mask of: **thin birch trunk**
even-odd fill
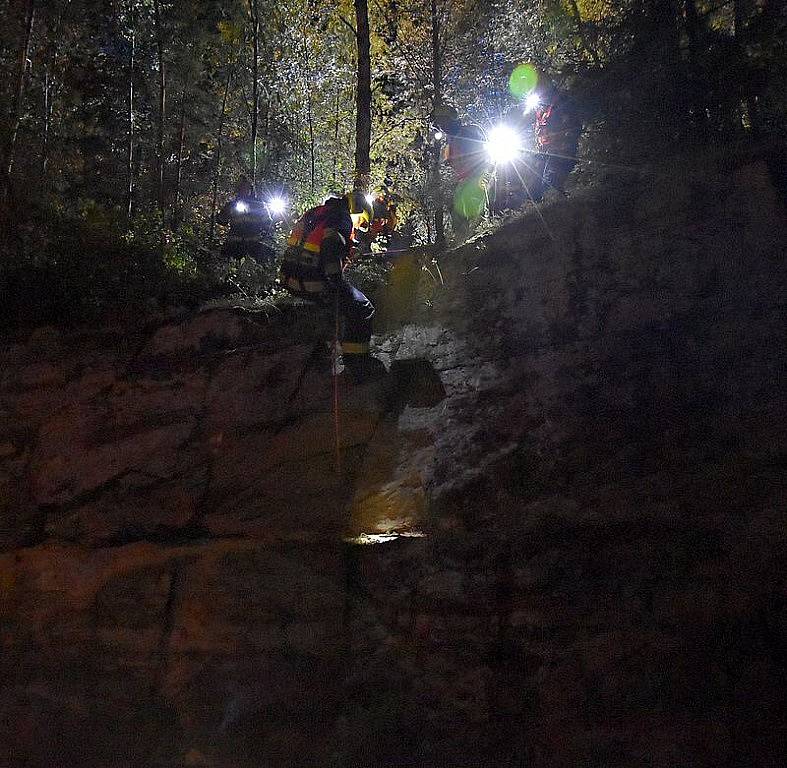
[[[50,135],[54,101],[56,90],[56,79],[55,72],[59,50],[60,32],[63,16],[63,9],[61,9],[54,26],[48,30],[49,44],[49,54],[46,60],[44,72],[43,99],[43,120],[41,166],[42,184],[45,188],[49,188],[47,179],[50,157]],[[70,0],[66,4],[70,4]]]
[[[226,106],[231,85],[233,74],[231,69],[228,74],[222,102],[221,110],[218,129],[216,162],[215,166],[213,184],[209,237],[209,241],[212,243],[214,239],[216,218],[218,191],[222,155],[223,139],[223,133],[226,114]]]
[[[340,117],[340,89],[338,84],[336,89],[335,108],[334,142],[333,160],[332,181],[332,187],[335,189],[337,185],[338,157],[339,153],[339,139]]]
[[[176,169],[175,189],[174,196],[174,222],[176,226],[180,223],[181,215],[181,189],[183,158],[185,149],[186,117],[186,99],[189,92],[189,85],[188,80],[184,85],[181,101],[181,108]]]
[[[252,146],[251,159],[251,181],[256,189],[257,167],[257,147],[259,112],[259,34],[260,26],[258,10],[258,0],[248,0],[249,12],[252,20],[253,54],[252,71],[253,75],[252,92],[252,119],[251,142]]]
[[[157,179],[159,208],[163,218],[165,206],[165,190],[164,186],[165,172],[164,139],[164,128],[166,116],[166,68],[164,56],[164,46],[163,33],[159,0],[154,1],[154,10],[157,44],[157,54],[159,70],[159,104],[157,153],[158,157]]]
[[[49,155],[49,136],[51,112],[50,89],[50,66],[48,62],[45,66],[43,90],[43,116],[42,139],[41,173],[43,186],[47,187],[46,178],[48,169]]]
[[[18,133],[21,121],[28,61],[35,15],[35,7],[34,0],[28,0],[25,16],[23,39],[20,47],[14,101],[9,123],[10,131],[6,149],[2,183],[3,198],[7,194],[14,165],[17,146]]]
[[[127,114],[128,122],[127,172],[127,202],[126,206],[127,218],[131,219],[133,212],[134,188],[135,115],[134,110],[134,80],[136,45],[136,34],[132,26],[131,37],[131,45],[129,63],[128,96],[128,110]]]
[[[371,79],[370,34],[368,11],[368,0],[354,0],[356,20],[357,66],[356,117],[355,185],[356,189],[367,192],[370,184],[371,108]]]
[[[310,191],[313,196],[315,188],[316,162],[316,153],[313,114],[311,90],[307,93],[306,107],[307,105],[307,125],[309,137],[310,161]],[[311,74],[308,45],[305,33],[303,42],[304,48],[304,59],[308,81],[311,81]]]
[[[441,25],[438,11],[437,0],[431,0],[431,32],[432,56],[433,111],[437,113],[442,106],[443,100],[442,77],[442,52],[440,42]],[[433,152],[431,172],[433,177],[432,183],[434,188],[435,204],[434,220],[435,226],[435,241],[438,246],[443,246],[445,241],[444,204],[440,172],[440,153],[438,148],[433,148]]]

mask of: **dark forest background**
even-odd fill
[[[245,173],[262,193],[285,192],[293,215],[332,190],[349,187],[368,171],[371,190],[389,178],[420,243],[434,242],[446,189],[434,137],[434,114],[445,104],[454,106],[464,120],[488,125],[516,105],[507,83],[516,65],[529,61],[569,90],[586,126],[580,148],[580,176],[589,181],[598,169],[646,164],[707,148],[779,145],[787,112],[787,9],[781,0],[370,0],[83,0],[3,0],[0,4],[0,159],[0,315],[4,323],[78,320],[126,314],[154,305],[199,301],[227,288],[227,276],[208,268],[224,234],[215,215]],[[358,150],[369,127],[359,115],[358,57],[368,43],[371,55],[369,169],[359,167]],[[369,14],[368,42],[361,20]]]

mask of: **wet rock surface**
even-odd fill
[[[444,282],[406,323],[374,341],[390,376],[360,386],[332,373],[328,326],[309,308],[295,307],[267,316],[228,310],[170,317],[145,328],[77,332],[50,328],[4,342],[0,362],[0,766],[540,766],[781,766],[787,750],[787,406],[783,389],[787,226],[781,203],[757,164],[680,185],[669,175],[619,188],[581,191],[440,258]]]

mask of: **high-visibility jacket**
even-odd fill
[[[374,216],[370,226],[370,234],[373,238],[381,234],[392,234],[398,224],[397,207],[386,195],[378,195],[375,200],[373,206]]]
[[[307,294],[321,293],[328,288],[328,281],[337,280],[341,277],[343,267],[349,256],[353,225],[346,202],[342,199],[331,199],[323,205],[310,209],[296,223],[288,239],[281,266],[282,283],[292,292]]]
[[[538,107],[535,112],[535,136],[538,149],[542,152],[554,151],[560,153],[574,154],[581,131],[581,126],[573,116],[572,111],[565,99],[553,98],[549,103]]]

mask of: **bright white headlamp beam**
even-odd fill
[[[522,147],[522,140],[519,134],[509,126],[501,124],[492,129],[489,134],[485,145],[486,151],[491,161],[497,165],[503,165],[512,163],[521,157]]]
[[[285,213],[287,206],[287,201],[283,197],[277,196],[269,198],[267,205],[271,214],[275,216],[279,216]]]
[[[535,92],[531,92],[527,97],[525,101],[525,113],[530,112],[536,109],[540,102],[540,95]]]

